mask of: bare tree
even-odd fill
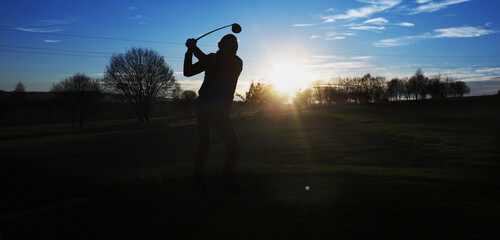
[[[74,121],[78,121],[80,130],[84,127],[84,122],[91,119],[93,108],[97,100],[100,96],[102,92],[102,88],[99,80],[94,80],[83,74],[78,73],[63,80],[59,83],[53,85],[51,91],[58,100],[66,105],[69,111],[72,125],[75,129]]]
[[[470,89],[466,84],[465,82],[461,81],[457,81],[452,85],[453,87],[453,96],[456,97],[463,97],[464,94],[468,94],[470,93]]]
[[[167,95],[173,100],[178,100],[182,99],[182,95],[184,91],[182,89],[180,85],[181,84],[177,82],[176,81],[168,91]]]
[[[409,89],[413,94],[416,100],[421,99],[425,99],[427,95],[427,84],[429,80],[428,78],[424,76],[424,72],[420,69],[418,69],[413,76],[409,79],[408,83],[409,85]]]
[[[436,75],[438,76],[431,77],[428,82],[427,85],[427,90],[432,99],[438,98],[442,98],[446,97],[446,83],[442,81],[442,79],[441,75]]]
[[[137,118],[141,123],[149,121],[150,109],[158,97],[168,95],[170,89],[175,87],[176,82],[172,68],[165,62],[164,57],[159,55],[156,51],[139,48],[132,48],[124,54],[117,54],[112,56],[110,63],[106,68],[104,80],[105,85],[113,92],[123,94],[132,105],[136,114]]]
[[[393,79],[387,83],[387,89],[386,94],[388,98],[393,98],[396,100],[401,100],[401,97],[404,93],[404,84],[402,80],[398,78],[395,78]]]
[[[317,102],[320,106],[324,105],[327,101],[327,97],[325,89],[325,85],[324,81],[320,80],[317,80],[312,83],[312,87],[313,93]]]

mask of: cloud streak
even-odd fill
[[[437,11],[445,8],[451,5],[457,4],[470,1],[471,0],[446,0],[438,2],[435,2],[431,0],[428,1],[424,0],[418,0],[417,3],[419,3],[423,4],[412,10],[410,14],[429,13]]]
[[[496,32],[492,30],[483,29],[479,27],[452,27],[450,28],[439,29],[433,30],[438,33],[440,33],[434,37],[436,38],[440,38],[444,37],[453,38],[474,37],[477,37],[494,33]]]
[[[407,45],[415,41],[423,39],[446,38],[465,38],[478,37],[495,33],[497,32],[493,30],[484,29],[480,27],[451,27],[449,28],[436,29],[433,34],[429,33],[426,33],[422,35],[412,36],[406,36],[397,38],[385,39],[378,42],[374,43],[374,46],[379,47],[393,47],[398,46]]]
[[[358,30],[383,30],[386,28],[383,26],[353,26],[348,28],[351,28],[349,29]]]
[[[347,10],[344,14],[340,14],[328,16],[321,17],[324,23],[329,23],[334,22],[337,20],[351,20],[368,17],[375,13],[382,12],[387,10],[399,4],[402,0],[373,0],[371,1],[363,1],[361,2],[371,3],[368,6],[356,9],[351,9]]]
[[[38,20],[38,21],[31,24],[31,25],[36,26],[46,26],[63,25],[68,24],[74,21],[75,20],[68,20],[50,19],[46,19],[44,20]]]
[[[307,27],[317,25],[314,23],[310,23],[312,24],[297,24],[291,25],[294,27]]]
[[[134,15],[136,16],[129,18],[134,21],[135,21],[139,24],[146,24],[150,19],[147,17],[143,15],[139,14],[138,15]]]
[[[60,40],[55,40],[45,39],[47,40],[43,40],[43,42],[50,43],[58,43],[62,41]]]
[[[344,39],[348,36],[354,36],[357,34],[350,32],[344,32],[340,33],[332,32],[328,32],[330,33],[326,33],[324,36],[314,35],[311,36],[310,39],[316,39],[333,40],[340,40]]]
[[[51,33],[58,32],[62,30],[61,28],[14,28],[17,30],[26,32],[39,33]]]
[[[362,23],[364,24],[384,24],[390,22],[386,19],[381,17],[377,18],[371,19],[365,21],[365,22]]]
[[[396,24],[396,25],[408,27],[412,27],[415,25],[413,23],[405,22],[400,22],[402,23]]]

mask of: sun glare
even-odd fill
[[[304,89],[308,88],[314,77],[312,73],[310,72],[304,67],[298,64],[291,62],[280,62],[275,64],[269,79],[270,83],[280,92],[289,95],[290,97],[294,96],[296,91],[300,89]]]

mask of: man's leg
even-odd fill
[[[204,185],[203,169],[204,167],[205,158],[210,150],[210,122],[205,109],[202,107],[198,106],[196,111],[197,115],[197,121],[199,137],[199,143],[198,148],[195,159],[194,175],[195,179],[195,185]]]
[[[232,123],[230,119],[229,114],[221,114],[217,119],[214,124],[219,134],[225,145],[228,152],[226,159],[225,165],[223,171],[223,182],[227,183],[232,181],[232,174],[236,165],[237,159],[240,154],[240,146],[238,141],[237,134]]]

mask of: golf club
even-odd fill
[[[235,23],[228,25],[211,31],[197,38],[196,37],[196,42],[197,41],[202,38],[206,36],[207,35],[224,28],[231,26],[232,32],[235,33],[240,33],[242,29],[240,25],[236,23]]]

